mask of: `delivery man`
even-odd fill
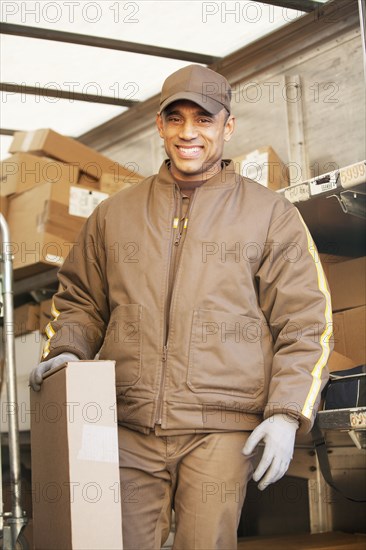
[[[156,123],[168,157],[156,174],[102,202],[89,218],[59,273],[61,289],[54,298],[54,318],[46,329],[49,338],[40,364],[30,375],[31,386],[39,391],[44,373],[67,360],[100,358],[116,361],[116,389],[118,413],[124,548],[129,549],[159,549],[169,534],[172,507],[176,516],[175,549],[235,549],[237,544],[237,528],[249,478],[253,477],[261,490],[283,476],[291,461],[297,429],[306,432],[311,428],[318,405],[320,392],[327,378],[326,366],[330,351],[331,307],[328,289],[312,238],[297,209],[286,198],[234,172],[234,162],[222,159],[224,143],[232,139],[235,123],[230,104],[231,90],[225,77],[200,65],[189,65],[169,76],[164,83]],[[264,442],[264,453],[253,475],[253,453],[259,442]]]

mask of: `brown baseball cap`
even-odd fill
[[[199,105],[211,114],[216,114],[224,107],[230,114],[231,87],[225,77],[218,73],[206,67],[195,64],[191,64],[171,74],[165,81],[162,88],[160,100],[160,113],[170,104],[178,100],[189,100]]]

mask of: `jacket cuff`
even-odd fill
[[[67,352],[75,354],[80,360],[84,360],[88,359],[83,352],[82,352],[78,349],[74,348],[70,346],[62,346],[55,348],[51,349],[46,345],[50,342],[48,342],[47,341],[42,354],[41,361],[42,362],[46,361],[63,353]]]

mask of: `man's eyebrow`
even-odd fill
[[[202,116],[210,118],[214,118],[216,116],[212,114],[205,110],[202,110],[197,113],[200,116]]]
[[[162,112],[167,116],[172,115],[172,114],[176,115],[180,115],[181,114],[179,110],[175,109],[171,109],[167,108]]]
[[[167,108],[164,110],[164,114],[167,116],[174,115],[180,115],[182,114],[180,110],[178,109],[171,109]],[[203,109],[201,110],[200,110],[195,114],[198,116],[202,116],[207,117],[214,118],[214,115]]]

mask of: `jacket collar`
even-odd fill
[[[222,167],[221,171],[205,181],[199,188],[200,189],[226,188],[235,186],[240,180],[240,175],[235,172],[234,164],[233,160],[225,159],[221,161]],[[161,166],[158,173],[158,183],[167,186],[174,186],[175,181],[174,180],[169,169],[170,160],[166,159]]]

